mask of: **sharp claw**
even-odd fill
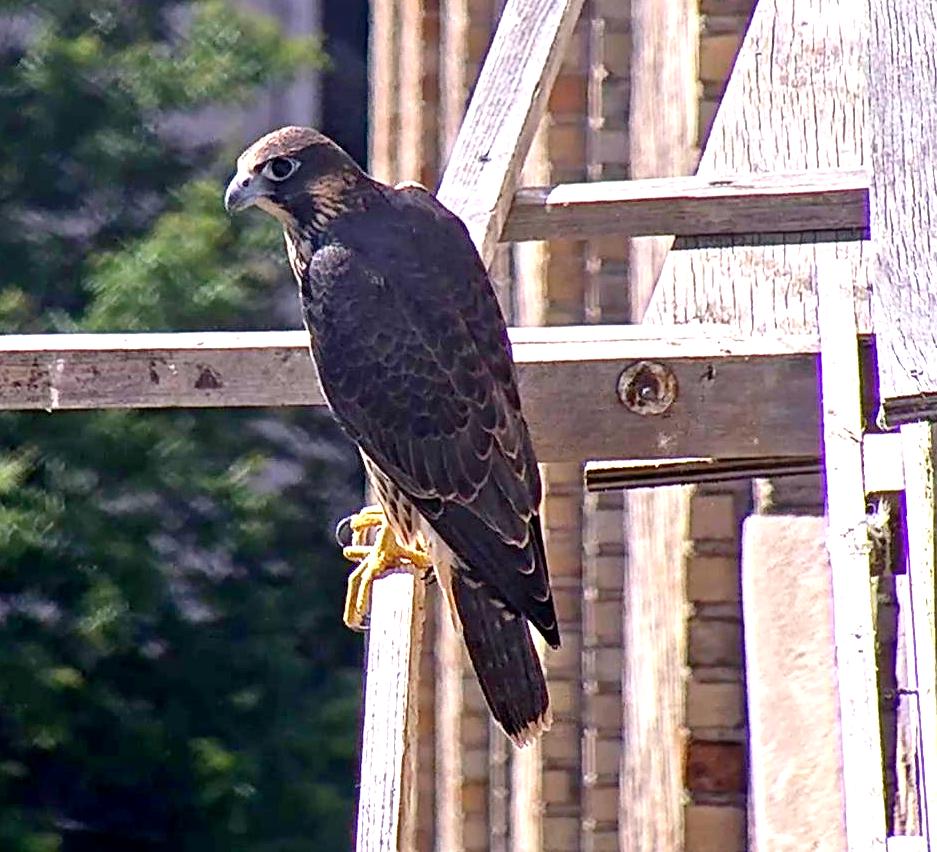
[[[339,520],[336,525],[334,533],[335,540],[339,546],[346,547],[352,545],[353,530],[351,523],[353,516],[348,516]]]

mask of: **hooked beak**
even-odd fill
[[[238,172],[231,180],[226,190],[224,198],[224,205],[227,212],[232,213],[240,211],[255,204],[257,200],[265,195],[261,187],[261,182],[253,174]]]

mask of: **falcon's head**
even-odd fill
[[[228,185],[224,201],[226,210],[233,213],[255,205],[290,227],[319,226],[346,209],[346,191],[364,177],[363,172],[346,152],[326,136],[309,128],[289,126],[272,132],[261,138],[242,153],[237,162],[237,172]]]

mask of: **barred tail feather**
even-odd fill
[[[509,610],[499,601],[494,600],[489,589],[462,571],[455,570],[452,577],[452,594],[468,652],[484,695],[493,716],[516,745],[523,746],[550,728],[549,697],[542,668],[525,618]]]

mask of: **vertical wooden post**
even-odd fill
[[[907,516],[907,578],[909,589],[910,619],[902,618],[908,650],[909,687],[915,688],[919,734],[917,777],[922,832],[930,849],[937,849],[937,635],[935,631],[935,545],[937,541],[937,506],[935,502],[935,469],[937,465],[937,425],[929,423],[916,423],[901,428],[904,461]]]
[[[820,262],[817,271],[821,349],[822,407],[828,519],[828,542],[833,594],[833,616],[840,712],[847,844],[850,851],[885,850],[884,784],[876,674],[874,625],[871,600],[868,526],[862,460],[862,415],[857,332],[851,277],[834,263]]]

